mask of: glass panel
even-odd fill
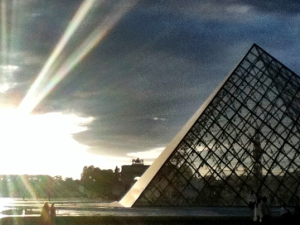
[[[250,51],[210,102],[165,163],[162,166],[135,204],[136,205],[186,205],[209,206],[247,206],[250,190],[254,190],[259,196],[267,196],[272,206],[277,206],[283,203],[294,204],[296,197],[300,192],[300,156],[299,152],[300,146],[299,118],[300,112],[300,78],[255,44]]]

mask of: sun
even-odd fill
[[[87,125],[93,121],[93,117],[80,117],[74,114],[51,113],[36,115],[22,113],[16,109],[7,109],[0,109],[0,156],[1,160],[0,167],[0,174],[51,174],[55,175],[59,174],[66,169],[66,163],[71,158],[73,162],[79,161],[85,153],[88,147],[77,142],[72,136],[75,133],[81,132],[87,130]]]
[[[60,112],[36,115],[32,113],[37,105],[45,99],[66,76],[69,76],[76,66],[83,61],[86,57],[104,38],[127,13],[133,8],[137,1],[133,0],[114,5],[107,14],[103,21],[96,25],[89,33],[83,34],[84,38],[72,47],[70,40],[77,34],[78,29],[89,16],[88,16],[94,7],[105,7],[106,4],[100,4],[95,0],[83,0],[58,42],[55,46],[44,65],[41,65],[41,69],[36,75],[35,79],[17,108],[0,108],[0,174],[41,174],[49,174],[56,175],[65,172],[74,173],[74,167],[70,166],[70,162],[78,168],[82,169],[81,165],[87,160],[96,157],[85,154],[88,147],[78,142],[73,138],[73,134],[87,130],[87,125],[93,121],[94,117],[86,117]],[[18,85],[18,83],[11,82],[14,72],[23,70],[21,66],[8,64],[7,58],[1,60],[0,73],[5,75],[0,84],[0,93],[4,94],[10,89]],[[2,5],[2,52],[7,53],[12,53],[8,45],[10,40],[7,39],[9,30],[6,23],[8,16],[8,11],[6,11],[6,1]],[[63,57],[59,57],[67,45],[71,49],[70,54]],[[11,26],[17,25],[13,21]]]

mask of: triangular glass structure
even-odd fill
[[[247,206],[250,190],[254,190],[259,196],[267,196],[271,205],[275,206],[283,204],[293,205],[300,193],[300,77],[271,56],[258,46],[254,44],[232,73],[228,75],[222,83],[191,119],[144,175],[123,198],[120,203],[126,206],[167,206],[182,206]]]

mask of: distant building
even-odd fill
[[[149,165],[144,165],[144,163],[143,159],[136,158],[138,159],[132,159],[132,165],[123,165],[121,168],[121,181],[124,186],[126,189],[131,187],[137,180],[138,178],[142,176],[145,171],[149,168]]]

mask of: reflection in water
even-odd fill
[[[217,207],[213,208],[205,207],[200,208],[194,207],[174,207],[162,208],[158,207],[136,208],[125,208],[120,206],[118,202],[108,203],[103,203],[92,201],[88,201],[80,199],[74,199],[70,200],[54,200],[57,211],[57,216],[129,216],[240,216],[244,217],[251,216],[251,213],[247,207],[232,208],[230,207]],[[8,198],[0,198],[1,211],[0,212],[0,217],[21,216],[28,216],[39,217],[41,212],[42,207],[46,200],[27,200]],[[277,209],[273,209],[273,213],[277,211]]]
[[[97,215],[101,211],[107,211],[107,209],[112,209],[115,207],[119,207],[119,204],[117,202],[111,203],[101,203],[90,200],[88,201],[84,199],[57,199],[49,204],[55,203],[56,208],[56,212],[58,216],[62,216],[93,215]],[[38,200],[25,200],[18,198],[0,198],[0,217],[11,216],[40,216],[42,207],[47,200],[46,199]]]

